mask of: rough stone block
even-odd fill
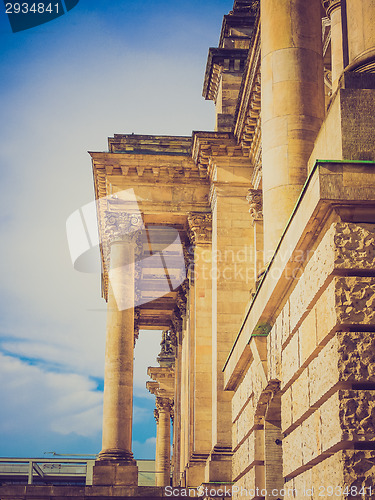
[[[334,223],[334,230],[335,268],[340,269],[350,269],[373,270],[375,266],[375,235],[374,228],[367,225],[360,225],[353,223]]]
[[[337,319],[341,325],[366,324],[375,325],[375,278],[371,277],[341,277],[336,279],[335,296],[336,301]]]
[[[367,382],[375,382],[375,336],[373,332],[337,332],[338,344],[338,366],[340,374],[340,380],[344,381]]]
[[[362,488],[367,488],[366,492],[367,494],[361,498],[374,499],[375,483],[375,450],[345,450],[341,452],[343,473],[344,485],[350,489],[356,487],[358,492]],[[370,495],[370,487],[372,493]]]
[[[375,440],[375,391],[369,390],[338,390],[339,406],[339,416],[344,439],[365,440]]]

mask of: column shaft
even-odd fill
[[[157,404],[159,415],[156,449],[157,462],[156,467],[156,486],[168,486],[170,483],[170,416],[171,406],[169,402],[159,402],[157,397]]]
[[[108,300],[107,332],[106,345],[103,414],[103,425],[102,448],[99,458],[104,460],[111,459],[133,462],[131,449],[132,435],[133,374],[134,328],[134,290],[134,247],[127,242],[113,242],[111,249],[111,259],[110,282]],[[121,296],[127,303],[128,308],[120,310],[115,297]],[[122,303],[121,309],[126,304]]]
[[[307,163],[324,116],[323,62],[322,57],[321,26],[321,7],[320,0],[261,0],[262,105],[262,126],[264,225],[264,242],[266,263],[271,258],[299,195],[307,176]]]

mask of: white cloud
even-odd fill
[[[135,441],[133,441],[133,452],[134,456],[146,459],[154,459],[155,455],[156,437],[150,437],[143,442]]]
[[[53,26],[39,38],[30,36],[28,45],[13,48],[12,62],[3,73],[13,78],[2,98],[2,119],[0,125],[0,162],[2,166],[0,189],[0,228],[2,239],[0,258],[3,264],[0,287],[0,337],[2,349],[16,356],[35,360],[34,366],[0,353],[0,396],[2,403],[1,428],[19,436],[25,431],[45,441],[47,436],[95,436],[101,429],[101,395],[91,377],[103,377],[106,314],[104,301],[100,296],[100,276],[75,272],[71,264],[65,232],[65,222],[71,213],[94,198],[90,158],[86,150],[107,150],[107,137],[117,133],[190,134],[192,129],[211,129],[213,120],[212,103],[207,103],[200,97],[205,54],[199,66],[195,53],[164,54],[155,47],[141,53],[136,42],[124,48],[124,40],[100,23],[95,27],[87,16],[85,26],[72,26],[70,40],[53,36]],[[141,332],[136,351],[135,378],[135,397],[153,398],[145,389],[147,366],[155,366],[160,346],[160,332]],[[134,441],[142,456],[154,446],[153,437],[143,443]],[[137,422],[146,417],[145,409],[140,406],[134,409]],[[30,58],[21,55],[25,49]],[[53,367],[62,373],[50,372]]]
[[[44,371],[40,367],[30,365],[18,359],[0,353],[0,398],[2,402],[2,411],[0,417],[2,433],[6,432],[12,434],[20,430],[33,433],[43,430],[43,432],[56,432],[60,434],[69,434],[73,433],[83,436],[93,436],[101,429],[102,409],[102,393],[96,390],[95,382],[83,376],[70,373],[55,373]]]

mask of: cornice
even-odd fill
[[[261,69],[260,56],[260,22],[258,20],[248,59],[246,63],[246,68],[241,85],[237,107],[235,114],[235,119],[234,134],[238,143],[240,142],[247,154],[252,141],[259,118],[261,109],[261,77],[260,73]]]
[[[236,73],[244,71],[245,63],[248,53],[248,49],[211,48],[209,50],[206,68],[202,95],[207,100],[211,100],[216,101],[216,100],[220,78],[222,72]]]
[[[192,157],[202,177],[206,177],[209,176],[209,170],[210,160],[214,157],[243,157],[242,149],[236,142],[232,134],[228,132],[202,132],[198,131],[193,133]]]

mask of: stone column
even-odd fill
[[[233,393],[224,389],[224,379],[223,368],[240,328],[246,306],[250,297],[250,292],[254,284],[253,239],[253,230],[246,199],[249,183],[245,183],[241,175],[245,169],[236,166],[235,159],[229,157],[228,162],[233,172],[233,184],[226,182],[227,160],[219,157],[216,161],[216,175],[219,180],[212,183],[211,190],[212,225],[212,446],[211,452],[207,462],[205,472],[205,482],[227,482],[232,480],[232,413],[231,402]]]
[[[156,407],[158,414],[157,432],[156,451],[156,462],[155,466],[156,472],[156,486],[166,486],[170,485],[170,465],[171,461],[170,452],[170,432],[171,414],[173,403],[173,401],[168,398],[156,397]]]
[[[362,72],[373,72],[375,63],[375,4],[373,0],[345,0],[348,38],[348,60],[350,69]]]
[[[138,472],[132,452],[133,365],[134,349],[134,263],[137,253],[137,243],[139,235],[139,231],[143,226],[141,217],[127,214],[109,213],[107,217],[107,232],[109,236],[110,256],[107,327],[104,385],[103,416],[102,449],[95,466],[93,480],[95,485],[137,485],[138,477]]]
[[[161,468],[160,459],[160,447],[158,444],[160,439],[159,430],[159,411],[156,407],[154,410],[154,415],[156,422],[156,439],[155,460],[155,484],[159,486],[159,476]]]
[[[261,50],[262,132],[264,235],[265,261],[269,261],[274,252],[300,193],[307,176],[307,163],[324,116],[324,101],[321,20],[321,7],[320,0],[261,0]]]
[[[342,19],[341,0],[322,0],[323,6],[325,7],[327,14],[331,21],[331,57],[332,79],[332,94],[336,91],[338,85],[338,81],[344,70],[343,47]]]

